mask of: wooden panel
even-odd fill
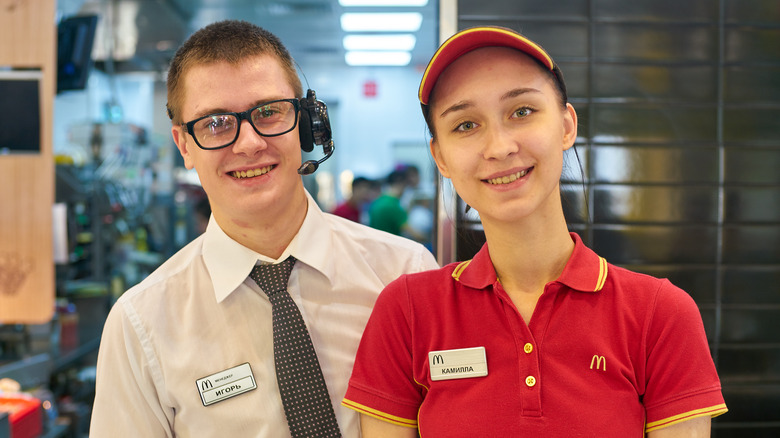
[[[51,0],[0,0],[0,62],[0,66],[16,69],[36,69],[42,72],[40,93],[41,129],[41,152],[36,154],[0,155],[0,323],[44,323],[53,316],[55,290],[52,239],[52,207],[54,199],[54,173],[52,140],[53,130],[53,103],[56,79],[56,39],[55,2]]]
[[[54,285],[51,211],[52,207],[53,166],[50,159],[46,160],[36,156],[0,156],[0,197],[2,208],[0,215],[0,320],[4,323],[21,323],[44,322],[51,317],[53,309]]]
[[[0,0],[0,33],[2,44],[0,44],[0,65],[5,66],[36,68],[51,65],[56,66],[54,60],[56,43],[55,10],[56,2],[52,0]]]

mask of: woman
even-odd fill
[[[568,101],[562,73],[543,49],[521,35],[504,28],[486,27],[464,30],[446,41],[434,55],[421,82],[419,98],[432,136],[430,150],[442,176],[449,178],[464,201],[479,212],[487,242],[472,260],[428,272],[401,277],[382,292],[364,333],[343,405],[360,411],[364,437],[381,436],[546,436],[650,437],[709,436],[710,418],[726,411],[698,309],[690,296],[670,283],[613,266],[584,245],[577,234],[569,233],[563,213],[559,187],[564,151],[573,146],[577,133],[577,113]]]

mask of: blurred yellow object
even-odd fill
[[[56,165],[72,165],[76,162],[75,161],[73,157],[69,155],[68,155],[59,154],[54,156],[54,161]]]

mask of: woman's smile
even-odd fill
[[[503,176],[481,180],[487,183],[493,185],[502,185],[509,184],[527,175],[531,171],[533,170],[533,167],[526,169],[508,174]]]

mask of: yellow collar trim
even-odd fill
[[[468,265],[470,264],[472,260],[468,260],[468,261],[461,262],[454,270],[452,274],[452,277],[457,281],[459,281],[459,278]]]
[[[593,291],[600,291],[603,287],[605,283],[607,277],[608,269],[607,261],[603,258],[599,256],[599,274],[597,282],[596,287]]]

